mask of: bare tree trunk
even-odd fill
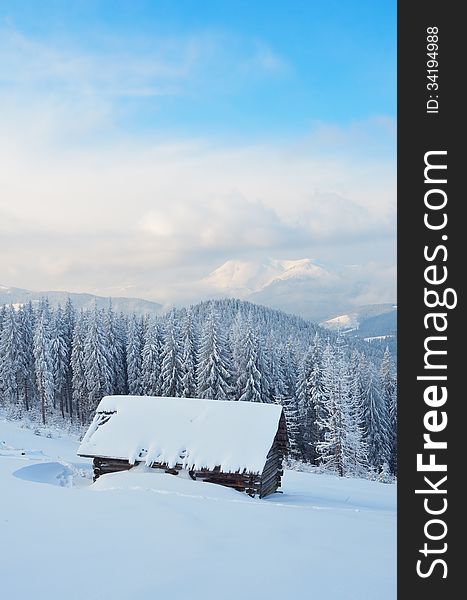
[[[71,420],[73,420],[73,410],[72,391],[71,378],[69,374],[67,377],[67,397],[68,409],[69,415]]]
[[[45,394],[43,390],[42,389],[41,398],[41,407],[42,417],[42,421],[44,425],[46,424],[45,407]]]
[[[28,384],[26,380],[24,383],[24,397],[25,407],[26,411],[29,411],[29,401],[28,388]]]

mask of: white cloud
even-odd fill
[[[93,51],[82,48],[78,41],[64,39],[46,43],[28,36],[10,27],[0,29],[0,59],[2,66],[2,84],[12,87],[38,85],[43,89],[48,86],[47,93],[54,92],[80,94],[111,94],[120,95],[133,94],[136,90],[156,92],[155,88],[147,86],[151,83],[160,82],[159,93],[163,93],[163,84],[168,82],[182,80],[189,75],[198,59],[208,47],[209,34],[173,39],[168,38],[148,40],[135,39],[125,40],[129,46],[122,46],[120,41],[107,38],[103,46],[98,50]]]
[[[333,266],[356,262],[369,285],[351,289],[355,299],[364,301],[372,295],[388,301],[394,298],[394,272],[386,267],[395,262],[395,160],[382,150],[390,145],[395,123],[385,118],[375,118],[343,128],[321,123],[295,141],[242,144],[210,139],[158,140],[148,135],[123,136],[115,124],[114,94],[145,95],[183,92],[187,78],[196,77],[200,58],[212,55],[219,46],[219,39],[212,35],[188,39],[179,45],[176,40],[166,40],[148,54],[140,47],[127,55],[78,53],[66,45],[54,48],[36,42],[9,30],[0,43],[1,88],[5,91],[0,100],[0,213],[0,228],[5,242],[0,253],[0,282],[21,287],[80,290],[102,293],[119,289],[165,302],[197,299],[208,292],[201,282],[206,275],[229,259],[253,260],[267,256],[294,259],[314,256]],[[259,69],[279,71],[287,66],[271,49],[256,43],[249,61]],[[38,89],[43,81],[49,84],[48,92]],[[370,256],[376,265],[367,266]]]
[[[3,230],[8,236],[9,256],[0,258],[1,280],[21,286],[57,288],[72,287],[98,292],[120,280],[137,292],[162,301],[180,300],[190,295],[190,281],[197,294],[203,294],[197,281],[228,259],[264,256],[299,258],[317,256],[324,262],[341,263],[356,259],[361,264],[371,256],[385,263],[392,261],[395,232],[392,167],[382,162],[373,169],[375,180],[360,187],[356,170],[361,167],[363,177],[368,177],[368,165],[318,159],[311,155],[284,160],[281,145],[224,148],[194,141],[178,145],[158,146],[148,142],[118,148],[95,146],[62,154],[49,147],[39,156],[24,146],[2,149],[0,160],[6,167],[0,178]],[[374,271],[374,285],[391,293],[392,286],[378,280]],[[348,196],[344,197],[332,190],[346,185]],[[16,269],[17,276],[10,282],[7,267]],[[382,189],[378,195],[373,194],[379,185]],[[34,273],[29,267],[34,260]]]
[[[286,74],[291,71],[292,67],[287,61],[269,46],[263,42],[256,41],[253,45],[253,52],[241,65],[242,70],[249,72],[261,72],[261,71],[274,74]]]

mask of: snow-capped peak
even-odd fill
[[[319,324],[328,329],[337,331],[342,330],[350,330],[357,329],[359,325],[358,314],[356,313],[352,313],[348,314],[344,314],[325,321]]]
[[[283,269],[282,273],[279,273],[273,280],[283,280],[300,277],[313,278],[320,278],[328,275],[327,271],[315,263],[310,259],[302,259],[293,261],[289,260],[274,260],[270,262],[276,263],[278,267]]]
[[[258,292],[276,281],[282,281],[296,278],[305,279],[319,279],[327,276],[328,272],[310,259],[289,260],[275,259],[266,259],[262,261],[251,261],[229,260],[213,271],[203,281],[220,291],[241,295]]]

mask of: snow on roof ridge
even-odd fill
[[[79,455],[119,458],[131,462],[144,462],[149,466],[155,462],[166,464],[170,467],[180,464],[187,469],[213,469],[219,466],[223,472],[242,472],[261,473],[279,425],[282,409],[281,405],[233,401],[210,400],[206,399],[137,396],[106,396],[100,402],[95,416],[78,450]]]

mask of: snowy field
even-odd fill
[[[283,494],[275,494],[266,499],[252,499],[231,489],[138,468],[131,472],[107,475],[92,484],[90,463],[75,456],[79,441],[68,438],[46,438],[10,422],[0,421],[0,568],[1,596],[7,600],[155,600],[280,600],[383,600],[396,598],[396,486],[365,481],[286,471],[283,481]]]

